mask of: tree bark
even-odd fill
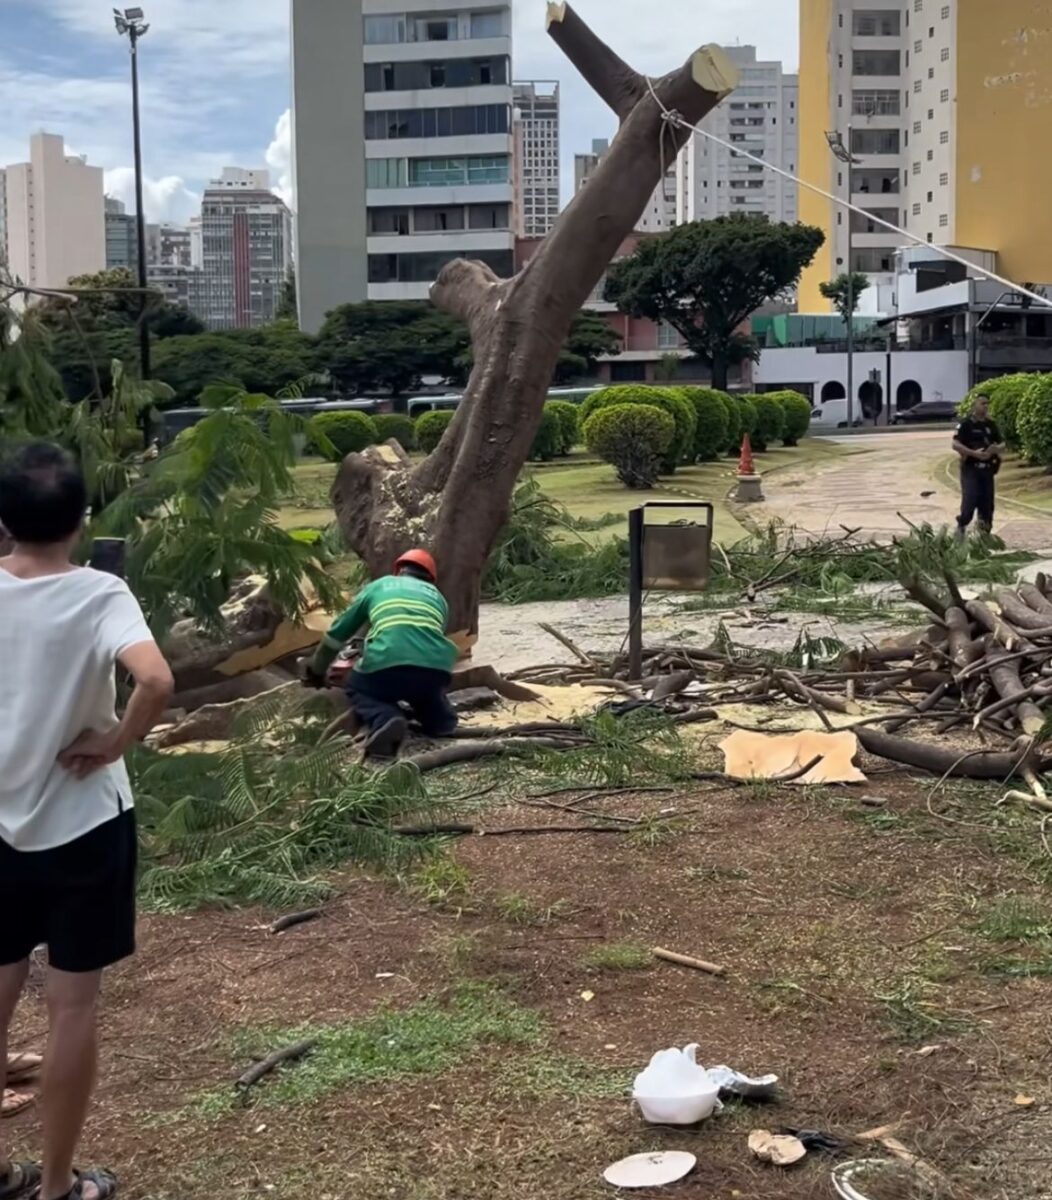
[[[713,388],[725,391],[727,390],[729,371],[729,364],[726,358],[716,355],[712,361],[712,384]]]
[[[669,118],[675,113],[693,127],[737,85],[737,71],[717,46],[701,48],[680,69],[653,81],[631,69],[599,40],[568,4],[548,5],[548,30],[553,39],[620,119],[621,128],[599,169],[565,211],[526,267],[511,280],[501,280],[482,263],[459,260],[444,268],[431,291],[432,303],[469,324],[475,362],[463,399],[439,447],[416,467],[389,447],[375,447],[344,459],[332,495],[342,534],[375,576],[387,573],[398,554],[415,545],[426,545],[439,561],[440,586],[450,604],[450,632],[476,632],[482,576],[489,553],[508,516],[513,489],[534,439],[561,347],[573,320],[643,211],[655,187],[689,136],[689,129]]]

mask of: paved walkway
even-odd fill
[[[859,528],[880,539],[904,532],[905,526],[898,513],[915,524],[950,525],[956,521],[960,497],[940,480],[937,469],[950,452],[950,434],[942,430],[902,434],[878,434],[839,439],[842,443],[856,449],[856,453],[828,464],[809,464],[801,469],[778,472],[763,481],[767,504],[749,510],[754,519],[763,520],[766,514],[815,534],[838,530],[840,526]],[[1052,547],[1052,521],[1030,516],[1020,510],[1002,504],[994,530],[1011,546],[1034,551]]]

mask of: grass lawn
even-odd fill
[[[649,500],[664,502],[680,499],[710,501],[715,505],[716,539],[730,545],[748,533],[727,508],[724,500],[732,486],[737,463],[732,458],[682,468],[673,476],[664,478],[653,491],[631,491],[619,483],[613,468],[581,454],[560,463],[532,466],[546,494],[566,507],[574,517],[593,519],[612,513],[623,514]],[[297,493],[279,512],[279,522],[283,528],[322,528],[332,521],[332,510],[328,497],[336,469],[332,464],[307,459],[295,469]],[[783,468],[821,462],[852,452],[848,447],[809,438],[796,448],[777,447],[756,456],[757,469],[763,474]],[[612,525],[596,533],[597,538],[625,533],[623,526]]]
[[[1004,464],[997,480],[998,497],[1052,513],[1052,475],[1044,468],[1029,465],[1013,455]],[[959,460],[954,456],[947,456],[940,466],[937,476],[938,480],[955,491],[959,485]]]

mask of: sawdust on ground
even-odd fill
[[[465,715],[462,723],[469,728],[495,728],[542,721],[556,721],[569,722],[576,718],[590,715],[619,694],[616,689],[590,685],[546,686],[531,683],[526,686],[538,694],[539,700],[518,702],[503,699],[494,707]]]

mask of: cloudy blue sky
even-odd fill
[[[185,220],[195,211],[202,185],[225,165],[257,166],[269,161],[276,184],[288,185],[288,0],[143,0],[151,30],[142,45],[145,168],[148,178],[146,208],[151,219]],[[131,143],[127,45],[114,32],[111,0],[0,0],[0,165],[26,159],[30,133],[42,129],[63,134],[70,149],[106,169],[110,193],[132,200]],[[656,74],[669,69],[693,47],[707,41],[757,44],[761,57],[780,58],[794,70],[798,54],[796,0],[576,0],[576,9],[636,67]],[[610,116],[544,35],[544,0],[514,0],[516,78],[559,79],[563,85],[563,161],[613,130]]]

